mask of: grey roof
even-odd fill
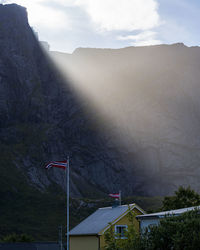
[[[0,243],[0,250],[59,250],[59,244],[57,243],[49,242],[51,243],[42,242],[40,243]]]
[[[162,218],[166,216],[173,215],[179,215],[185,212],[191,211],[196,209],[200,209],[200,206],[196,206],[194,207],[185,208],[179,209],[166,211],[155,213],[147,214],[143,215],[139,215],[135,217],[138,219],[147,219],[151,217]]]
[[[136,204],[131,204],[129,205],[125,205],[114,207],[115,208],[109,207],[99,208],[99,209],[84,220],[78,225],[70,231],[70,235],[97,235],[98,233],[109,225],[109,223],[114,221],[119,217],[128,211],[128,207],[130,206],[132,210],[135,207],[139,209],[140,211],[144,213]]]

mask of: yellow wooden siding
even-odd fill
[[[70,236],[70,250],[99,250],[99,237],[97,236]]]
[[[115,226],[116,225],[130,225],[129,218],[128,220],[128,216],[127,214],[120,219],[121,220],[116,221],[116,223],[113,223],[114,228]],[[103,231],[101,232],[100,241],[100,249],[103,250],[105,245],[105,240]],[[134,224],[137,231],[139,232],[139,223],[137,219],[135,217],[134,220]],[[136,208],[133,209],[135,215],[138,216],[136,215],[141,215],[142,213]]]

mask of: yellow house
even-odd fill
[[[110,222],[114,226],[115,232],[119,235],[121,235],[121,239],[123,239],[123,233],[127,228],[130,223],[128,217],[129,208],[134,212],[136,216],[139,215],[146,214],[138,205],[134,204],[124,205],[112,207],[108,207],[100,208],[84,220],[78,225],[70,231],[70,250],[103,250],[105,245],[104,234],[110,226]],[[134,221],[137,230],[139,231],[139,223],[135,218]]]

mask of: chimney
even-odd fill
[[[115,199],[113,203],[112,208],[118,207],[120,204],[120,203],[119,199]]]

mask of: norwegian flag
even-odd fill
[[[48,163],[45,167],[45,169],[49,170],[49,169],[53,167],[60,168],[65,170],[67,167],[67,161],[66,160],[64,161],[55,161]]]
[[[110,197],[114,198],[118,198],[119,200],[120,196],[120,193],[117,193],[113,194],[109,194]]]

